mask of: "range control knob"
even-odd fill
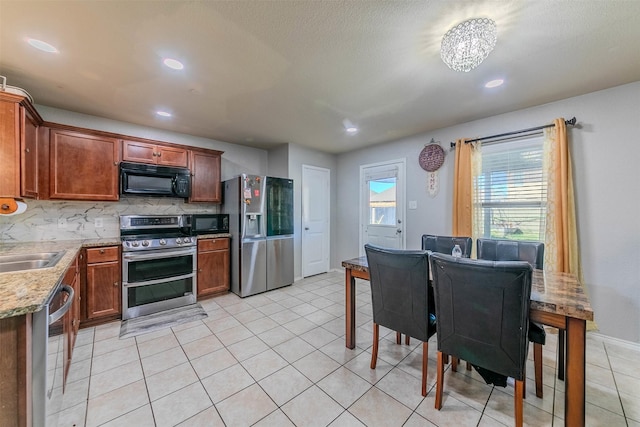
[[[146,247],[150,245],[150,242],[148,240],[144,240],[143,242],[142,240],[142,246]]]
[[[159,244],[162,245],[166,245],[167,243],[165,239],[160,239]]]
[[[182,239],[180,238],[176,238],[176,244],[180,244],[182,243]]]
[[[192,240],[188,237],[186,237],[183,239],[183,243],[190,243],[191,241]]]
[[[139,245],[139,242],[137,241],[133,241],[131,244],[131,246],[136,247],[140,246]]]

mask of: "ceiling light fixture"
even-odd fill
[[[181,62],[175,59],[169,58],[164,58],[163,63],[168,67],[177,70],[181,70],[185,67],[184,66]]]
[[[463,22],[450,29],[443,37],[441,45],[441,58],[448,67],[456,71],[468,72],[478,66],[489,54],[495,46],[497,39],[497,31],[495,22],[487,18],[474,18]]]
[[[50,44],[40,40],[31,38],[27,38],[27,43],[28,43],[33,47],[45,52],[52,53],[59,53],[58,49]]]
[[[347,119],[344,119],[343,122],[344,127],[346,132],[349,134],[354,134],[358,132],[358,128],[351,122]]]
[[[485,85],[486,88],[493,88],[501,86],[504,82],[504,80],[502,79],[497,79],[487,82]]]
[[[164,117],[171,117],[172,115],[171,113],[164,111],[158,111],[155,113],[159,116]]]

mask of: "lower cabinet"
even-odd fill
[[[198,266],[197,279],[197,294],[198,298],[211,295],[228,292],[230,284],[230,255],[229,238],[198,239],[198,257],[197,262]]]
[[[122,303],[121,298],[121,273],[120,246],[86,248],[86,273],[85,290],[83,300],[83,321],[109,320],[118,318],[121,314]]]

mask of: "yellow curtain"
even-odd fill
[[[544,142],[544,171],[547,182],[547,205],[545,235],[545,270],[549,271],[564,272],[576,275],[583,286],[584,284],[579,256],[574,191],[573,185],[571,160],[569,151],[566,127],[564,118],[554,119],[554,127],[546,128]],[[587,328],[595,330],[595,324],[591,323]]]
[[[473,201],[472,198],[473,191],[472,186],[472,144],[466,144],[464,139],[460,139],[456,141],[455,155],[454,178],[454,191],[452,221],[452,234],[455,236],[472,236]]]

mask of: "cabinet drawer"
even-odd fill
[[[119,247],[115,246],[113,247],[109,247],[95,248],[87,249],[87,263],[95,263],[111,261],[117,261],[119,258]]]
[[[200,251],[221,250],[229,248],[229,238],[220,238],[216,239],[207,239],[198,241],[198,250]]]

